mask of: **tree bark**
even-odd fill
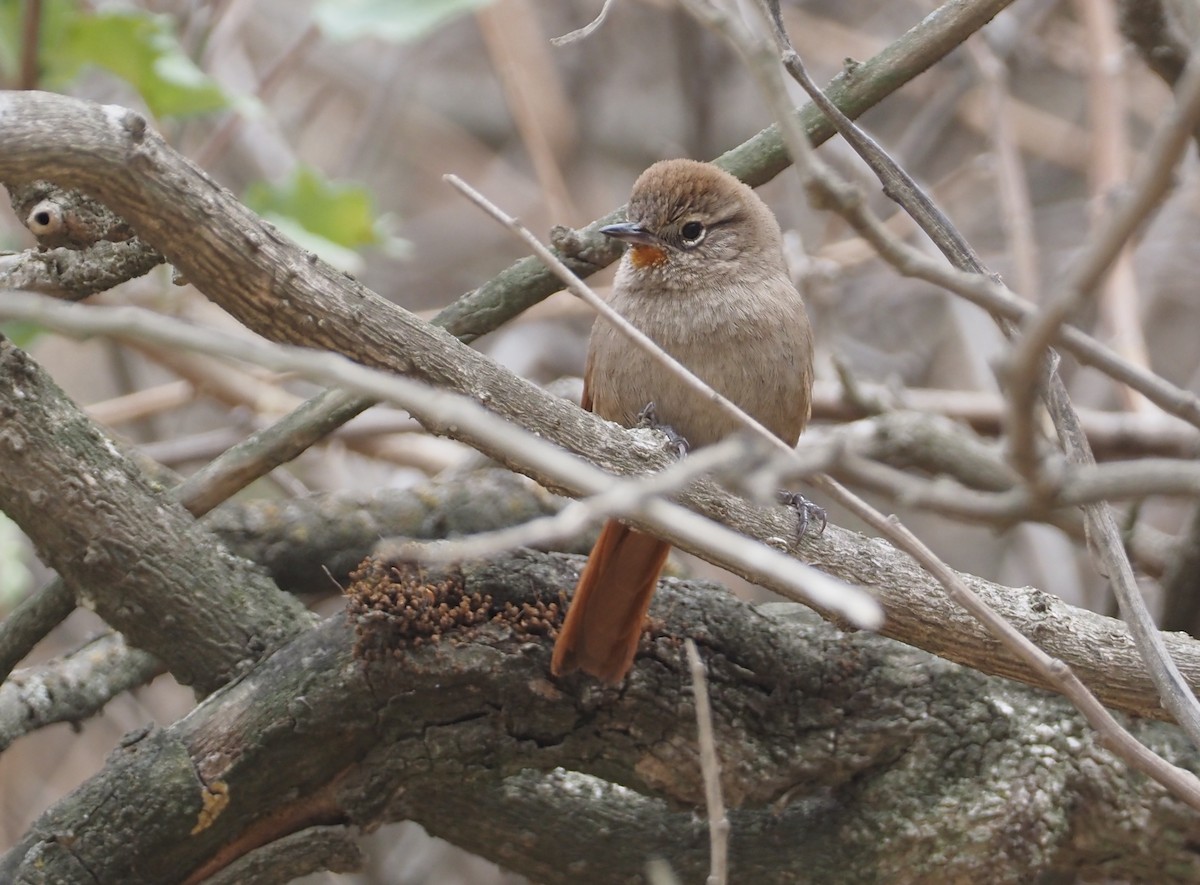
[[[282,586],[294,591],[330,590],[326,570],[339,577],[384,536],[426,539],[503,528],[554,510],[558,501],[537,486],[499,469],[431,481],[414,489],[371,495],[328,495],[290,501],[284,507],[274,502],[236,502],[214,511],[205,525],[236,553],[263,564]],[[888,619],[880,633],[992,675],[999,675],[1051,689],[945,594],[941,587],[912,560],[884,542],[830,525],[822,537],[804,539],[800,557],[848,583],[866,587],[884,604]],[[1168,718],[1122,621],[1072,606],[1036,587],[1010,587],[965,574],[964,579],[1008,620],[1050,654],[1068,664],[1108,707],[1141,717]],[[736,498],[726,497],[722,504],[729,523],[760,538],[787,532],[786,524]],[[1165,635],[1170,653],[1192,686],[1200,690],[1200,643],[1184,633]],[[581,552],[589,548],[586,540],[569,548]],[[304,563],[305,576],[298,575],[297,563]]]
[[[548,643],[538,636],[576,575],[575,560],[530,553],[425,578],[533,609],[535,617],[511,614],[367,661],[356,651],[355,626],[369,638],[388,613],[351,624],[338,615],[310,630],[304,612],[252,569],[226,555],[70,407],[27,358],[4,343],[0,345],[1,506],[34,536],[40,551],[105,618],[203,693],[223,687],[177,724],[129,737],[96,776],[49,811],[0,862],[1,881],[173,882],[236,875],[279,850],[309,869],[346,854],[338,829],[404,818],[542,882],[633,881],[650,855],[663,855],[690,881],[704,876],[708,833],[696,815],[701,789],[682,637],[695,637],[708,659],[727,803],[733,806],[733,875],[748,881],[1026,881],[1058,875],[1195,881],[1196,817],[1113,759],[1061,699],[980,675],[877,637],[840,634],[785,607],[749,608],[710,587],[668,580],[660,591],[649,636],[630,680],[615,692],[581,678],[547,681]],[[513,376],[296,248],[164,144],[139,115],[53,96],[0,94],[0,180],[50,178],[104,200],[207,294],[250,327],[274,339],[333,351],[461,393],[620,474],[661,468],[668,456]],[[887,634],[1003,675],[1037,681],[916,567],[886,544],[833,527],[799,546],[804,559],[877,593],[888,612]],[[1152,717],[1164,716],[1122,624],[1066,606],[1045,593],[970,581],[998,610],[1072,667],[1112,706]],[[857,111],[943,54],[1006,3],[952,3],[920,27],[960,29],[947,43],[898,42],[889,67],[857,66],[839,79],[848,110]],[[789,537],[795,525],[782,511],[754,507],[708,484],[682,495],[687,504],[756,538]],[[450,326],[466,341],[480,308],[511,315],[558,286],[527,260],[497,284],[513,298],[498,303],[486,286]],[[788,162],[770,130],[723,159],[765,181]],[[1197,758],[1169,725],[1138,722],[1135,732],[1174,763],[1196,770]],[[344,564],[361,551],[361,523],[312,554]],[[571,256],[584,271],[612,259],[582,231]],[[1177,637],[1170,644],[1192,685],[1200,685],[1196,644]],[[543,481],[537,465],[513,456],[506,464]],[[324,847],[294,848],[306,832]]]
[[[417,647],[397,632],[398,608],[352,622],[340,613],[290,642],[244,678],[220,690],[177,724],[130,737],[101,773],[45,814],[0,864],[0,880],[17,883],[87,879],[101,883],[198,881],[252,850],[313,826],[371,826],[385,820],[415,819],[434,833],[542,882],[636,882],[650,856],[664,856],[687,881],[698,881],[707,865],[707,840],[689,675],[681,638],[695,638],[707,663],[725,800],[732,809],[732,867],[736,881],[1024,882],[1054,874],[1176,882],[1195,881],[1200,865],[1188,844],[1200,837],[1200,820],[1156,785],[1130,773],[1106,751],[1062,698],[981,675],[879,637],[841,634],[795,605],[748,606],[712,584],[666,580],[660,589],[633,673],[619,690],[604,689],[585,677],[548,681],[549,645],[521,635],[530,621],[510,613],[466,629],[449,628]],[[548,606],[577,578],[577,557],[527,553],[441,572],[426,570],[412,600],[446,585],[492,598],[491,610],[503,613],[506,603]],[[1172,726],[1140,722],[1134,731],[1174,763],[1200,769],[1200,760]],[[353,589],[361,600],[376,583]]]
[[[57,571],[82,604],[94,609],[134,644],[163,660],[177,680],[205,695],[247,669],[266,652],[302,631],[312,622],[300,603],[283,593],[247,561],[230,557],[213,537],[197,527],[193,516],[145,477],[28,356],[0,336],[0,458],[0,509],[22,526],[45,563]]]

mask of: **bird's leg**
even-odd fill
[[[827,526],[827,514],[823,508],[815,504],[799,493],[782,490],[778,492],[778,500],[795,511],[799,521],[797,535],[797,540],[804,538],[811,521],[819,521],[820,529],[817,534],[822,535]]]
[[[664,433],[668,438],[671,445],[675,450],[677,458],[683,458],[691,448],[688,440],[675,431],[671,426],[661,422],[657,414],[655,403],[651,401],[638,413],[637,426],[641,428],[647,428],[657,430]]]

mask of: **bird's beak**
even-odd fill
[[[628,243],[637,245],[661,247],[661,242],[658,237],[641,225],[631,222],[623,222],[602,227],[599,232],[605,235]]]

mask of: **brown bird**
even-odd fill
[[[628,222],[604,227],[601,232],[630,244],[618,267],[610,305],[675,358],[789,444],[794,446],[810,415],[812,380],[812,333],[804,305],[786,270],[780,228],[772,212],[750,187],[713,165],[679,158],[660,162],[647,169],[635,183],[627,209]],[[648,608],[670,544],[610,519],[604,526],[582,574],[553,653],[551,671],[557,675],[580,669],[609,683],[621,681],[632,665]],[[740,429],[738,423],[691,389],[600,317],[592,329],[584,377],[583,407],[629,428],[652,402],[656,420],[682,436],[692,448],[711,444]]]

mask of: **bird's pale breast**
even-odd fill
[[[729,398],[790,444],[794,444],[808,419],[812,379],[812,335],[801,299],[789,280],[781,274],[752,284],[741,283],[715,291],[692,290],[681,305],[678,294],[633,294],[618,283],[612,303],[619,312],[721,394]],[[654,401],[659,420],[669,425],[694,447],[708,445],[740,429],[737,420],[721,411],[710,399],[691,390],[685,383],[602,319],[597,321],[590,344],[588,385],[593,411],[605,418],[631,427],[646,404]]]

